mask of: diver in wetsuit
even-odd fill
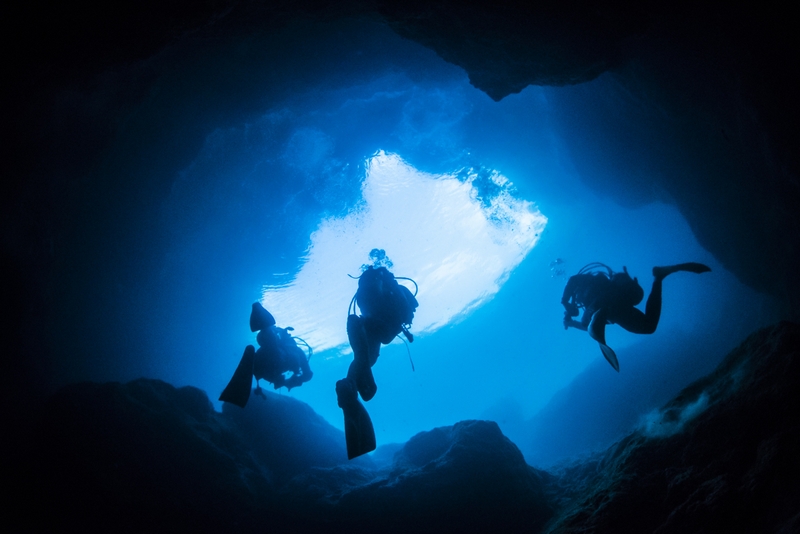
[[[636,278],[631,278],[624,266],[622,272],[614,272],[608,267],[600,263],[589,264],[569,279],[563,293],[561,302],[565,309],[563,325],[565,329],[572,327],[587,331],[592,338],[599,343],[603,355],[615,370],[619,371],[619,364],[615,353],[605,342],[605,324],[617,324],[629,332],[640,334],[650,334],[655,332],[660,318],[662,299],[662,282],[665,277],[676,272],[684,271],[698,274],[711,271],[705,264],[691,262],[662,267],[653,267],[654,282],[643,312],[635,307],[643,299],[644,293]],[[583,314],[580,321],[572,319],[580,314],[579,309],[583,307]]]
[[[218,400],[238,405],[243,408],[249,400],[253,376],[257,379],[255,393],[264,396],[259,383],[262,378],[274,385],[274,389],[285,387],[290,390],[310,380],[313,375],[309,365],[311,349],[306,345],[309,351],[309,356],[297,345],[297,339],[291,335],[292,327],[278,328],[272,315],[257,302],[252,305],[250,320],[250,330],[257,333],[258,351],[251,345],[247,346],[240,362],[232,378]]]
[[[354,356],[346,377],[336,383],[337,403],[343,409],[348,457],[351,459],[376,449],[374,430],[370,418],[357,396],[366,402],[373,398],[378,389],[371,370],[379,355],[381,344],[388,344],[402,332],[410,343],[414,339],[409,330],[418,302],[409,289],[397,283],[395,276],[387,269],[392,266],[382,250],[374,249],[369,255],[374,261],[373,265],[364,266],[362,275],[358,279],[358,289],[351,302],[347,323],[348,337]],[[361,314],[356,314],[356,308],[360,308]]]

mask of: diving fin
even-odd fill
[[[657,278],[663,278],[673,273],[682,271],[700,274],[711,271],[711,268],[704,264],[695,262],[688,262],[686,263],[677,264],[669,266],[655,267],[653,269],[653,275]]]
[[[376,440],[373,426],[367,411],[358,399],[355,383],[352,379],[348,378],[336,382],[337,403],[343,409],[346,444],[348,459],[352,459],[375,450],[376,446]]]
[[[234,404],[244,409],[248,401],[251,391],[255,353],[255,349],[252,345],[248,345],[245,349],[244,353],[231,379],[219,397],[220,401]]]
[[[253,303],[250,318],[250,328],[253,333],[270,327],[276,325],[276,322],[273,316],[258,302]]]
[[[598,344],[605,358],[614,369],[619,373],[619,365],[617,357],[615,353],[610,347],[605,344],[605,327],[607,323],[606,314],[605,310],[602,309],[595,312],[587,329],[591,338],[598,342]]]
[[[592,316],[587,330],[591,338],[598,342],[598,343],[605,346],[605,329],[607,322],[605,310],[596,310]]]
[[[700,274],[711,271],[711,268],[704,264],[695,262],[688,262],[676,266],[679,270],[693,273]]]
[[[619,364],[618,359],[614,351],[608,346],[602,343],[598,343],[603,355],[608,362],[615,370],[615,371],[619,372]]]

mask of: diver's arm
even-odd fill
[[[577,321],[571,318],[568,314],[568,312],[565,312],[563,323],[566,330],[570,327],[577,328],[581,330],[586,331],[588,327],[581,321]]]
[[[566,308],[568,304],[574,293],[574,289],[576,284],[575,281],[575,276],[570,277],[566,285],[562,294],[561,303]]]
[[[565,309],[565,319],[577,316],[579,312],[578,306],[572,301],[575,295],[576,287],[578,284],[578,275],[570,277],[563,292],[561,302]]]

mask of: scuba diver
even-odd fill
[[[220,401],[231,403],[244,408],[249,399],[252,382],[252,376],[256,378],[255,394],[265,397],[259,383],[262,378],[273,384],[275,390],[284,387],[290,390],[310,380],[313,375],[309,365],[312,350],[305,341],[290,334],[293,328],[278,328],[273,316],[258,302],[252,304],[250,320],[250,330],[257,333],[258,351],[251,345],[247,346],[234,374],[230,381],[219,397]],[[298,340],[308,348],[308,355],[298,346]]]
[[[624,266],[622,272],[615,272],[603,263],[595,262],[587,265],[569,279],[563,293],[561,302],[565,309],[563,322],[565,329],[572,327],[587,331],[592,338],[598,342],[604,357],[618,373],[619,365],[615,352],[605,344],[605,324],[617,324],[629,332],[640,334],[652,334],[656,329],[660,318],[662,299],[662,282],[665,277],[676,272],[684,271],[698,274],[711,271],[709,267],[703,264],[693,262],[653,268],[654,282],[643,312],[634,307],[642,301],[644,293],[636,278],[631,278]],[[580,321],[572,319],[580,314],[579,309],[583,307],[583,314]]]
[[[362,273],[358,278],[358,289],[350,303],[347,322],[347,334],[354,356],[346,377],[336,383],[337,402],[344,414],[344,421],[348,458],[351,459],[374,450],[376,446],[374,431],[370,418],[357,396],[366,402],[374,398],[377,388],[371,369],[378,359],[381,344],[388,344],[402,333],[412,343],[413,337],[409,330],[418,302],[409,289],[399,284],[396,277],[388,270],[393,265],[383,250],[374,249],[369,253],[374,264],[362,266]],[[355,313],[360,308],[361,316]]]

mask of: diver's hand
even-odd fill
[[[565,309],[565,318],[571,318],[579,315],[579,310],[578,306],[573,303],[569,302],[561,302]]]
[[[573,319],[569,314],[569,312],[565,312],[563,322],[566,331],[569,327],[578,328],[582,330],[586,330],[580,322]]]

